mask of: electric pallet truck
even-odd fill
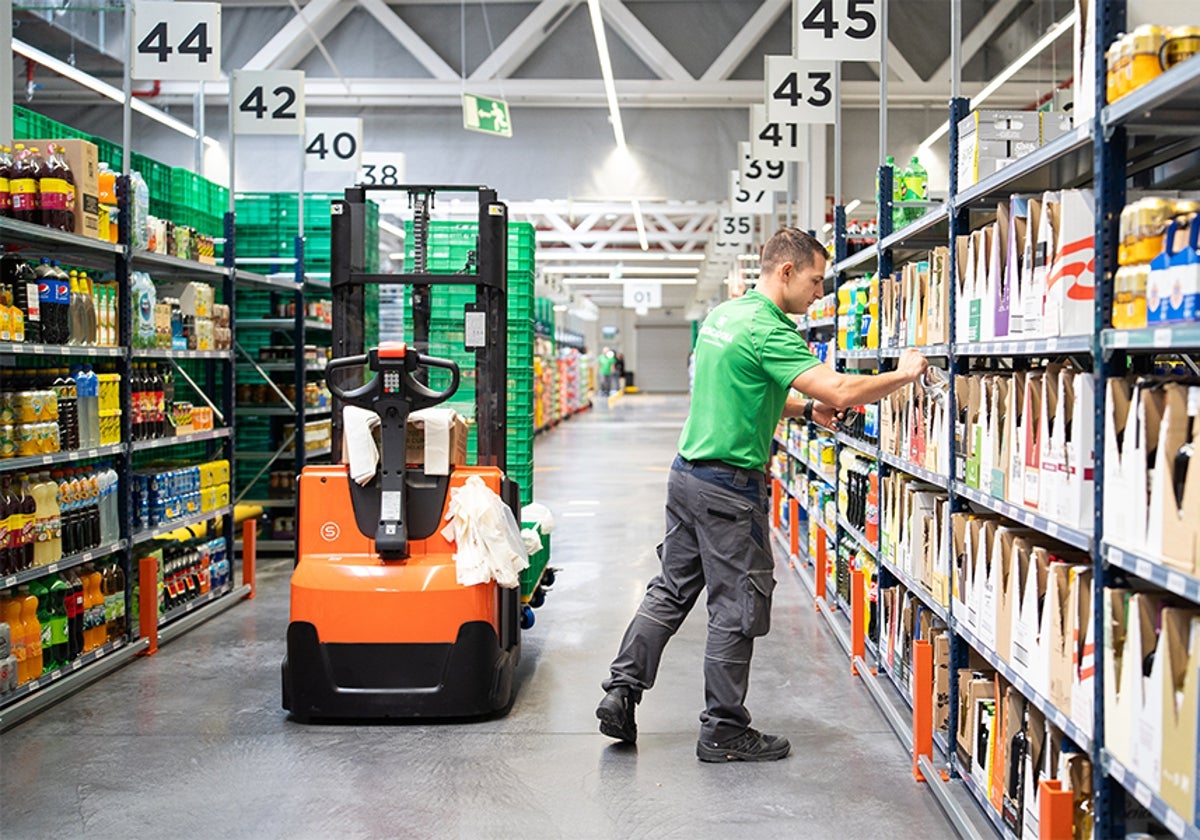
[[[333,358],[327,368],[327,381],[334,398],[333,465],[305,466],[298,485],[297,564],[291,580],[291,606],[286,655],[282,665],[283,705],[297,721],[340,718],[464,718],[508,713],[515,695],[514,674],[520,655],[520,593],[491,582],[468,587],[457,584],[453,545],[440,535],[451,489],[478,475],[518,516],[519,488],[506,477],[507,352],[506,325],[507,208],[488,187],[358,187],[346,189],[345,199],[332,203]],[[458,388],[460,373],[455,361],[427,356],[432,284],[474,285],[478,299],[464,311],[467,348],[476,352],[477,466],[452,466],[449,476],[434,476],[406,464],[406,421],[410,411],[447,401]],[[428,211],[438,192],[474,192],[479,200],[479,237],[474,274],[427,274]],[[365,271],[366,194],[369,190],[406,191],[414,210],[415,268],[412,274],[372,274]],[[413,346],[391,341],[368,351],[364,347],[364,290],[369,285],[412,286]],[[381,425],[380,465],[372,481],[364,487],[351,479],[348,466],[341,463],[343,405],[361,406],[379,413]],[[451,377],[445,388],[429,387],[429,370],[441,368]],[[375,375],[364,383],[363,366]]]

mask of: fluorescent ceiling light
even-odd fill
[[[118,103],[125,102],[125,95],[123,91],[75,68],[71,65],[17,39],[12,39],[13,52],[35,62],[56,73]],[[199,138],[199,133],[193,127],[137,98],[132,98],[130,109],[147,117],[192,139]],[[218,141],[205,135],[203,142],[210,146],[219,146]]]
[[[649,246],[644,219],[641,210],[639,201],[636,198],[631,200],[638,237],[640,246],[643,251],[649,251]]]
[[[564,249],[540,249],[535,253],[538,264],[549,261],[616,261],[639,262],[664,261],[681,261],[702,262],[705,258],[704,254],[699,252],[689,253],[678,253],[656,252],[645,254],[636,251],[624,249],[608,249],[596,252]]]
[[[832,223],[826,223],[821,229],[821,233],[827,233],[832,231],[833,227]]]
[[[628,277],[616,278],[608,276],[602,277],[573,277],[563,278],[563,286],[622,286],[629,283],[653,283],[665,286],[688,286],[697,285],[698,280],[694,278],[686,279],[682,278]]]
[[[542,269],[545,274],[571,274],[592,275],[603,274],[610,271],[610,267],[602,265],[562,265],[558,266],[546,266]],[[665,266],[660,267],[638,266],[634,269],[639,273],[656,275],[695,276],[700,272],[699,267]]]
[[[558,312],[565,312],[568,310],[568,306],[564,304],[557,304],[553,306],[553,311]]]
[[[861,200],[856,198],[851,201],[850,203],[845,206],[844,211],[847,216],[852,213],[862,204]]]
[[[1073,26],[1077,19],[1077,13],[1074,10],[1054,25],[1024,53],[1002,71],[987,85],[970,100],[969,107],[972,110],[976,109],[1005,83]],[[949,125],[946,121],[937,127],[918,147],[918,151],[928,151],[939,139],[949,132]]]
[[[599,0],[588,0],[588,5],[594,37],[597,48],[605,92],[610,114],[610,119],[617,147],[623,150],[627,145],[617,99],[610,55],[607,43]]]

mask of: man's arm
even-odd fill
[[[855,406],[874,402],[902,387],[919,380],[928,365],[927,361],[919,352],[909,349],[901,356],[896,370],[875,375],[850,375],[838,373],[826,364],[816,365],[795,378],[790,386],[796,390],[809,395],[837,409],[843,410]]]

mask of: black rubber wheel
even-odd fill
[[[548,588],[554,585],[555,579],[555,570],[547,566],[542,576],[541,585]]]
[[[545,601],[545,593],[543,589],[539,588],[532,594],[529,603],[530,606],[536,609],[542,607]]]

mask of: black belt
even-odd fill
[[[736,466],[720,460],[712,459],[704,459],[692,460],[684,459],[680,455],[679,457],[695,467],[702,467],[719,469],[735,473],[739,471],[744,471],[759,476],[766,477],[766,473],[765,469],[755,469]]]

